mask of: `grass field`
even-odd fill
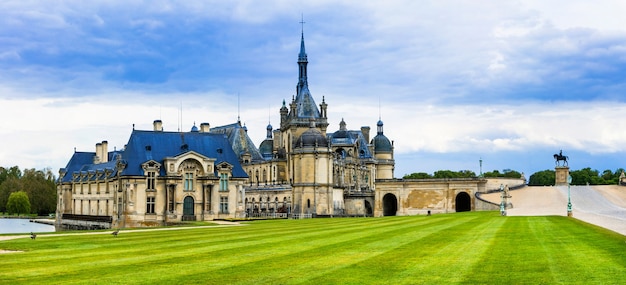
[[[191,228],[169,231],[122,231],[118,237],[107,234],[100,235],[40,236],[35,240],[19,239],[0,242],[0,249],[25,251],[17,253],[0,254],[0,284],[7,284],[166,284],[284,284],[297,283],[320,284],[498,284],[626,284],[626,237],[567,217],[501,217],[498,212],[468,212],[428,216],[258,221],[242,226]]]

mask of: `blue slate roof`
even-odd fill
[[[332,147],[351,146],[358,145],[358,158],[372,158],[373,156],[368,147],[368,143],[363,134],[360,130],[339,130],[334,133],[329,135],[331,144]]]
[[[387,137],[383,134],[383,124],[382,120],[379,119],[378,123],[377,124],[377,135],[373,138],[372,143],[374,146],[374,150],[376,153],[391,152],[392,152],[393,148],[391,143]]]
[[[237,156],[233,151],[229,142],[223,134],[192,132],[183,133],[177,132],[147,131],[134,130],[131,135],[127,144],[123,151],[108,152],[109,162],[96,164],[92,163],[96,152],[75,152],[65,168],[66,175],[61,178],[61,182],[71,182],[74,174],[85,174],[84,180],[102,178],[106,170],[111,170],[111,176],[115,176],[118,156],[127,165],[120,175],[124,176],[145,175],[141,165],[151,159],[163,164],[164,158],[177,156],[192,151],[204,156],[216,159],[215,165],[225,161],[233,166],[232,175],[236,178],[248,178],[240,164]],[[165,165],[160,170],[161,177],[165,175]]]
[[[305,51],[304,38],[302,33],[301,41],[301,45],[300,52],[298,57],[299,73],[299,79],[296,91],[297,92],[295,100],[297,107],[297,113],[292,115],[302,118],[320,118],[320,112],[308,88],[307,69],[308,60],[307,59],[307,55]]]
[[[264,160],[260,152],[256,147],[254,143],[247,134],[245,127],[241,126],[240,121],[232,124],[210,128],[210,133],[222,134],[226,136],[232,147],[232,149],[239,159],[243,154],[247,153],[251,155],[251,161],[254,162],[262,161]]]
[[[242,178],[248,177],[240,164],[237,156],[233,151],[226,137],[222,134],[218,134],[194,132],[181,133],[177,132],[143,131],[134,130],[122,155],[122,159],[128,164],[121,175],[145,175],[140,165],[150,160],[154,160],[161,163],[165,157],[174,157],[190,151],[193,151],[207,157],[216,159],[215,165],[225,161],[233,166],[233,177]],[[165,175],[165,167],[162,167],[160,175]],[[150,146],[150,150],[147,150],[146,146]]]
[[[304,85],[299,91],[295,99],[295,103],[297,104],[297,117],[304,118],[320,118],[320,112],[309,90],[307,85]]]

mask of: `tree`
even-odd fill
[[[474,171],[468,170],[462,170],[457,172],[459,178],[470,178],[477,177],[477,176]]]
[[[0,167],[0,185],[10,177],[16,178],[20,178],[22,174],[18,166],[14,166],[9,168]]]
[[[435,178],[439,179],[446,178],[470,178],[477,177],[474,171],[466,170],[456,171],[446,170],[440,170],[431,175],[424,172],[420,172],[404,175],[402,179],[424,179]]]
[[[37,170],[33,169],[25,169],[23,174],[16,165],[8,169],[0,166],[0,212],[7,212],[6,207],[10,194],[19,190],[25,191],[29,198],[32,212],[41,215],[46,215],[55,211],[56,207],[56,190],[55,177],[50,169]]]
[[[11,193],[6,206],[7,210],[10,214],[14,213],[19,215],[20,214],[29,214],[31,209],[30,201],[26,192],[22,191]]]
[[[521,178],[522,174],[520,172],[513,170],[505,170],[503,175],[504,177],[513,178]]]
[[[417,172],[419,173],[414,173],[405,175],[403,178],[404,179],[426,179],[431,178],[433,177],[429,174],[424,172]]]
[[[8,176],[8,178],[1,184],[0,185],[0,212],[5,212],[7,211],[6,207],[10,194],[17,191],[22,188],[21,187],[21,182],[19,178],[17,177],[12,176]]]
[[[458,176],[456,173],[450,170],[438,170],[440,171],[435,171],[433,175],[434,178],[457,178]]]
[[[462,170],[457,172],[449,170],[441,170],[434,172],[433,177],[436,178],[469,178],[476,177],[476,175],[473,171],[467,170]]]
[[[593,185],[599,185],[606,184],[599,174],[598,170],[593,170],[588,167],[579,170],[571,171],[570,172],[572,179],[571,185],[584,185],[588,184]]]
[[[54,176],[49,169],[41,170],[29,169],[25,169],[21,181],[21,189],[25,190],[30,198],[32,211],[40,215],[46,215],[55,211],[56,205],[56,188],[54,180]]]
[[[489,178],[499,177],[516,178],[521,178],[521,173],[517,171],[509,169],[505,169],[501,174],[498,170],[494,170],[491,172],[487,172],[483,173],[483,176]]]
[[[494,170],[490,172],[487,172],[483,173],[483,177],[489,178],[498,177],[502,177],[502,175],[498,170]]]
[[[543,170],[545,171],[540,171],[533,174],[529,177],[528,184],[530,186],[543,186],[554,185],[556,175],[554,170]]]

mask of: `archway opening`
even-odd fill
[[[456,196],[455,201],[455,208],[456,212],[460,212],[471,211],[471,199],[468,193],[464,192],[461,192]]]
[[[188,221],[195,220],[194,209],[194,201],[193,197],[189,196],[188,196],[184,198],[183,203],[183,217],[182,217],[184,221]]]
[[[365,200],[365,208],[366,216],[372,216],[373,214],[373,209],[370,202],[367,200]]]
[[[389,193],[383,196],[383,215],[386,216],[395,216],[397,211],[397,200],[396,196],[390,193]]]

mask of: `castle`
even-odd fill
[[[319,217],[409,215],[478,209],[472,194],[485,188],[485,179],[431,179],[418,181],[394,179],[394,144],[384,134],[382,120],[378,119],[375,137],[370,138],[370,126],[349,131],[343,118],[336,132],[328,132],[328,106],[324,97],[318,106],[308,88],[307,73],[308,62],[303,33],[297,62],[299,74],[295,95],[288,104],[283,100],[280,110],[280,126],[276,130],[268,124],[266,137],[257,148],[239,121],[229,125],[212,127],[207,122],[186,132],[164,132],[161,120],[154,120],[152,130],[133,130],[128,142],[122,150],[108,151],[108,141],[97,142],[95,152],[75,152],[65,168],[60,169],[58,184],[57,226],[61,228],[99,228],[152,226],[185,221],[243,218],[250,217],[298,218]]]

